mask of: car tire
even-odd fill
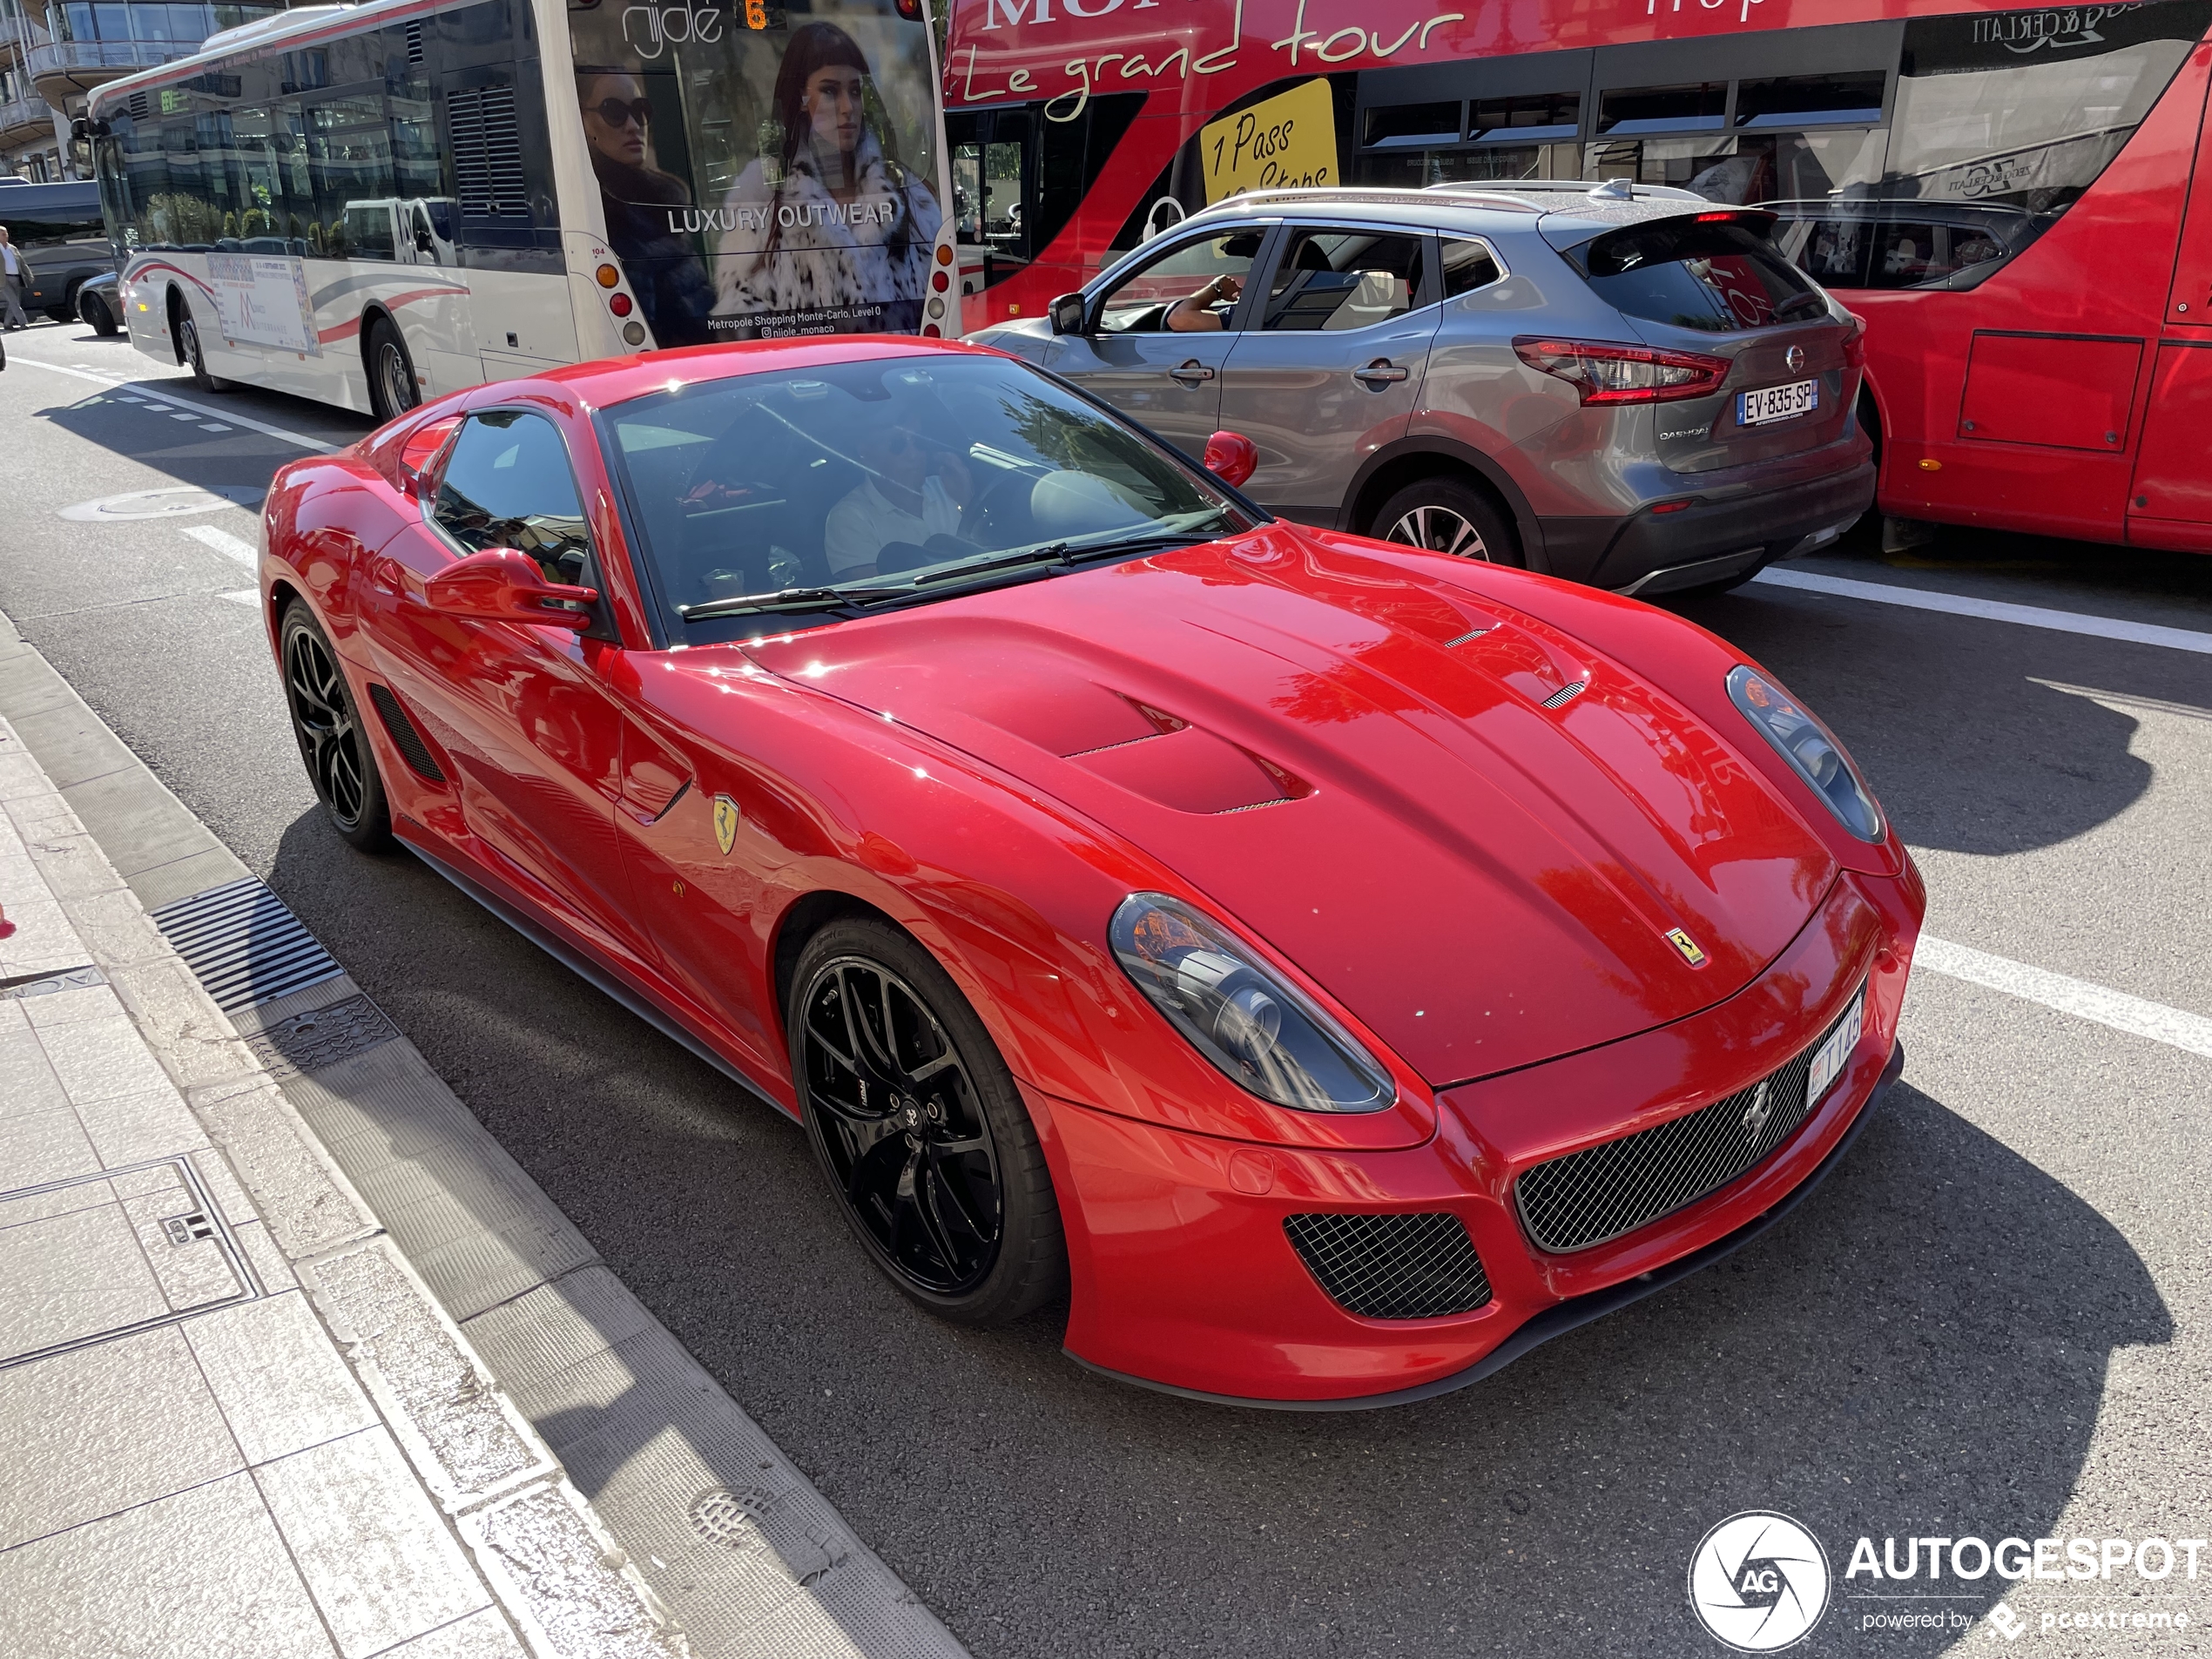
[[[381,425],[418,406],[421,400],[414,367],[400,329],[388,318],[380,315],[369,324],[365,353],[373,416]]]
[[[373,749],[339,658],[327,634],[305,604],[296,601],[285,610],[280,631],[280,662],[286,702],[304,765],[327,819],[343,840],[361,852],[380,852],[392,843],[389,810]]]
[[[207,369],[197,324],[188,300],[179,304],[177,327],[185,364],[190,369],[196,387],[204,391],[220,392],[228,388],[230,382],[210,373]]]
[[[1416,481],[1392,496],[1375,516],[1369,532],[1375,538],[1503,565],[1521,566],[1524,562],[1517,536],[1508,519],[1486,494],[1455,477],[1440,474]]]
[[[806,941],[792,974],[786,1022],[793,1076],[811,1145],[850,1226],[873,1262],[908,1298],[948,1322],[980,1326],[1014,1321],[1063,1293],[1067,1281],[1066,1244],[1049,1171],[1019,1090],[984,1026],[942,967],[912,937],[880,919],[846,916],[832,921]]]
[[[98,293],[80,293],[78,302],[78,314],[82,321],[93,329],[97,335],[111,338],[120,332],[119,322]]]

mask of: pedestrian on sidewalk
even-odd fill
[[[34,275],[27,255],[11,242],[6,226],[0,225],[0,325],[9,329],[23,329],[30,326],[21,301],[21,294]]]

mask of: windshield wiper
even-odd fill
[[[789,610],[818,610],[831,606],[855,607],[864,603],[864,597],[838,586],[790,587],[760,594],[734,596],[698,604],[677,606],[678,614],[687,623],[732,616]]]
[[[1112,535],[1103,540],[1062,540],[916,577],[911,586],[915,588],[959,580],[968,576],[1033,564],[1073,564],[1100,557],[1187,545],[1208,538],[1195,525]],[[1221,515],[1210,511],[1199,516],[1217,520]]]

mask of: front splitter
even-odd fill
[[[1905,1051],[1898,1042],[1873,1088],[1839,1142],[1811,1172],[1774,1206],[1722,1238],[1665,1266],[1623,1283],[1563,1301],[1527,1320],[1480,1361],[1464,1370],[1411,1388],[1377,1394],[1325,1399],[1271,1399],[1214,1393],[1169,1385],[1100,1366],[1070,1352],[1067,1356],[1088,1370],[1116,1380],[1190,1399],[1251,1409],[1293,1412],[1336,1412],[1372,1410],[1409,1404],[1448,1393],[1480,1382],[1546,1342],[1665,1289],[1728,1257],[1780,1222],[1820,1184],[1847,1154],[1887,1089],[1902,1072]]]

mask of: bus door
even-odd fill
[[[2128,503],[2128,540],[2147,544],[2212,552],[2212,469],[2206,465],[2206,433],[2212,430],[2212,128],[2201,127],[2173,279],[2156,348],[2151,395]]]
[[[1354,474],[1370,455],[1405,434],[1415,408],[1431,343],[1439,325],[1439,286],[1427,258],[1432,239],[1406,232],[1298,226],[1278,238],[1256,303],[1234,341],[1223,378],[1218,424],[1251,437],[1258,449],[1259,468],[1245,487],[1254,497],[1291,517],[1335,524]]]
[[[1220,425],[1222,374],[1244,318],[1256,308],[1248,285],[1272,226],[1256,225],[1170,240],[1140,265],[1090,293],[1085,333],[1059,337],[1046,365],[1148,428],[1191,457],[1202,456],[1208,438]]]

